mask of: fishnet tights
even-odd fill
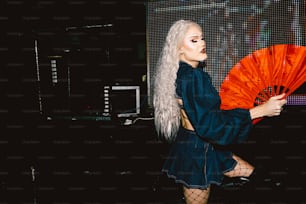
[[[185,197],[186,204],[207,204],[208,202],[209,197],[210,193],[210,187],[206,189],[202,190],[203,189],[196,189],[183,187],[184,199]],[[254,169],[254,167],[250,164],[236,155],[233,155],[233,159],[237,160],[237,164],[234,169],[230,171],[225,173],[224,175],[230,177],[244,176],[246,177],[250,176]]]
[[[233,155],[233,160],[234,158],[237,162],[237,164],[234,169],[230,171],[225,173],[224,175],[230,177],[236,177],[241,176],[246,177],[250,176],[254,169],[254,167],[250,164],[236,155]]]
[[[196,189],[183,187],[184,199],[185,197],[186,204],[207,204],[210,192],[210,188],[204,189]]]

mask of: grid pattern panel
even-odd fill
[[[212,77],[214,86],[218,89],[229,70],[242,58],[258,49],[277,44],[288,44],[305,45],[305,2],[300,0],[284,1],[285,0],[277,1],[212,1],[187,1],[171,0],[169,1],[153,1],[148,3],[147,8],[148,55],[148,99],[149,105],[152,105],[153,86],[152,88],[155,69],[156,64],[160,53],[168,30],[174,21],[181,19],[188,19],[196,21],[202,26],[207,46],[208,57],[207,62],[207,71]]]

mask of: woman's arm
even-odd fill
[[[263,104],[250,109],[250,114],[252,119],[254,119],[266,116],[270,117],[274,116],[278,116],[282,110],[283,104],[284,106],[287,102],[287,100],[282,97],[286,96],[284,92],[283,94],[277,95],[270,98],[267,102]]]

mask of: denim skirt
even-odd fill
[[[166,173],[168,177],[173,178],[176,183],[182,184],[186,187],[189,188],[206,189],[212,184],[220,185],[224,177],[224,173],[232,170],[235,166],[237,162],[232,157],[232,152],[223,148],[217,147],[197,135],[196,132],[180,128],[175,141],[170,145],[169,153],[165,159],[163,164],[162,171]]]

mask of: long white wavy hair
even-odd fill
[[[166,37],[164,45],[162,51],[158,60],[155,74],[154,79],[153,105],[154,109],[154,117],[155,127],[159,138],[165,139],[170,142],[174,140],[180,125],[181,116],[180,115],[180,108],[177,101],[176,94],[176,86],[175,84],[177,76],[177,72],[179,67],[179,50],[185,36],[190,26],[200,26],[193,21],[185,20],[178,20],[171,26]]]

